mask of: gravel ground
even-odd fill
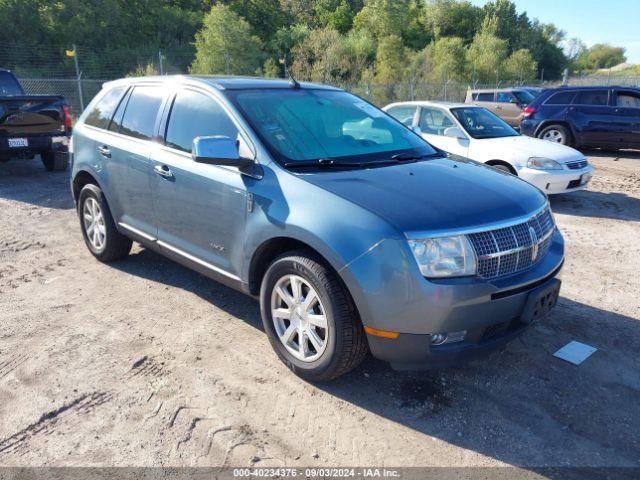
[[[277,360],[262,331],[258,303],[136,245],[128,259],[108,266],[95,261],[84,246],[68,188],[68,173],[46,173],[38,161],[0,163],[0,466],[310,466],[349,465],[406,466],[640,466],[640,306],[640,155],[627,153],[619,158],[604,154],[591,155],[597,171],[589,190],[551,199],[567,248],[561,301],[548,320],[537,325],[503,351],[463,367],[424,373],[398,373],[371,358],[355,371],[328,385],[311,385],[295,377]],[[574,338],[599,348],[583,365],[575,366],[552,357],[552,352]]]

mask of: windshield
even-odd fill
[[[525,90],[521,91],[514,91],[512,92],[514,96],[518,99],[519,103],[523,104],[527,104],[534,100],[535,96],[531,93],[528,91]]]
[[[11,74],[7,72],[0,72],[0,95],[22,95],[23,93],[21,86],[19,84]]]
[[[470,108],[462,107],[450,109],[451,111],[466,131],[475,139],[497,138],[520,135],[514,129],[497,116],[485,109],[476,107]]]
[[[342,91],[301,89],[263,89],[259,90],[230,90],[225,93],[242,113],[279,163],[290,165],[300,162],[328,159],[364,165],[390,159],[392,155],[405,154],[415,156],[424,156],[436,154],[436,150],[406,127],[375,107],[357,97]]]

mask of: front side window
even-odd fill
[[[413,125],[413,120],[417,107],[415,106],[396,106],[388,109],[387,112],[389,114],[405,125],[409,127]]]
[[[513,99],[513,98],[510,93],[506,92],[498,92],[497,95],[497,102],[502,103],[511,103]]]
[[[178,93],[173,103],[166,132],[166,145],[187,152],[191,152],[194,138],[201,136],[225,136],[236,139],[238,132],[236,126],[219,103],[207,95],[190,90],[185,90]]]
[[[120,129],[120,133],[136,138],[150,140],[153,136],[156,119],[159,109],[163,99],[163,93],[161,88],[153,86],[136,86],[132,92],[127,103]]]
[[[496,115],[483,108],[473,108],[459,107],[450,110],[470,136],[476,139],[497,138],[512,136],[517,136],[518,134],[514,129]]]
[[[517,99],[518,103],[526,105],[528,104],[535,99],[534,95],[528,91],[524,90],[520,90],[518,91],[514,91],[512,92],[513,96]]]
[[[99,128],[106,129],[126,89],[126,86],[119,86],[108,91],[101,97],[90,111],[86,117],[84,123]]]
[[[359,98],[342,91],[302,89],[262,89],[258,90],[229,90],[225,93],[243,115],[276,159],[283,164],[293,164],[300,161],[305,162],[323,159],[338,159],[342,162],[363,163],[390,159],[393,155],[403,153],[423,156],[437,153],[425,141],[378,109]]]
[[[616,106],[624,108],[640,108],[640,93],[632,92],[623,92],[621,91],[616,93]]]
[[[443,136],[444,132],[447,128],[455,126],[455,122],[451,116],[443,110],[437,108],[427,107],[422,107],[421,110],[419,127],[423,133]]]
[[[581,105],[606,106],[608,105],[608,90],[589,90],[587,91],[583,91],[578,93],[574,101],[574,104]]]

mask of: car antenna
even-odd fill
[[[297,89],[301,88],[300,84],[293,76],[290,72],[288,72],[289,76],[289,85],[294,88]]]

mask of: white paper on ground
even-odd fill
[[[572,341],[561,348],[553,354],[556,357],[571,363],[575,365],[579,365],[590,356],[597,351],[597,348],[576,341]]]

